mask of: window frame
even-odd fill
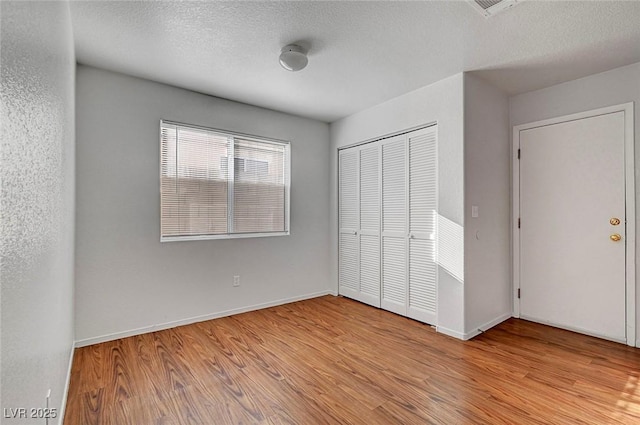
[[[290,236],[290,215],[291,205],[290,200],[291,178],[291,145],[290,141],[248,134],[198,125],[169,120],[161,119],[159,123],[159,159],[158,163],[159,171],[158,187],[159,191],[159,220],[160,242],[196,241],[201,240],[216,240],[282,236]],[[211,132],[227,137],[230,141],[229,153],[228,157],[230,170],[234,170],[234,172],[228,174],[227,185],[227,233],[221,234],[184,235],[164,236],[162,232],[162,186],[161,181],[162,177],[162,128],[164,124],[180,127]],[[276,145],[284,147],[284,182],[285,188],[284,223],[285,231],[260,232],[228,233],[229,229],[233,227],[234,209],[235,159],[235,138],[255,142]]]

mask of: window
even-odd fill
[[[289,233],[289,190],[290,180],[288,143],[176,123],[162,120],[160,134],[161,241],[247,237],[285,235]]]

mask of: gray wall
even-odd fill
[[[631,65],[539,90],[515,96],[510,99],[510,125],[513,126],[561,116],[629,102],[635,102],[635,159],[636,167],[640,160],[640,62]],[[640,229],[640,211],[638,207],[640,203],[640,174],[636,170],[636,230]],[[636,313],[640,312],[640,291],[637,287],[636,292],[637,296]],[[636,234],[636,254],[640,253],[640,238]],[[640,263],[636,261],[636,278],[640,277]],[[640,334],[640,314],[637,320],[636,335]],[[640,337],[638,337],[636,345],[640,346]]]
[[[511,238],[510,149],[508,97],[505,93],[476,76],[465,72],[464,87],[465,144],[464,149],[465,225],[464,261],[465,279],[465,336],[475,335],[479,329],[484,330],[512,316],[512,298],[510,238]],[[471,209],[473,205],[479,206],[479,217],[472,218]]]
[[[434,122],[438,122],[438,192],[439,214],[454,223],[461,231],[457,232],[462,240],[462,229],[464,225],[463,146],[463,74],[458,74],[431,85],[424,87],[337,121],[331,124],[331,208],[331,275],[332,287],[337,290],[337,154],[339,148],[413,127]],[[464,284],[439,266],[438,281],[438,329],[443,332],[462,337],[464,332]],[[454,243],[459,246],[463,244],[461,240]],[[458,271],[461,276],[463,271]]]
[[[329,221],[327,214],[329,195],[329,128],[327,124],[208,96],[177,88],[80,65],[77,70],[77,177],[76,336],[82,345],[276,303],[328,293],[332,290],[329,277]],[[159,119],[165,119],[291,141],[292,169],[291,205],[291,235],[278,237],[159,243]],[[241,275],[241,287],[232,287],[233,275]]]
[[[62,407],[73,342],[73,256],[74,234],[74,89],[75,61],[68,4],[64,2],[4,2],[0,3],[1,25],[0,85],[2,96],[1,134],[2,152],[0,170],[2,195],[0,228],[1,234],[1,372],[2,408],[44,407],[48,390],[52,389],[50,407],[58,409]],[[43,424],[43,419],[3,419],[6,424]]]

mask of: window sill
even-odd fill
[[[160,241],[161,243],[168,242],[188,241],[209,240],[239,239],[250,238],[266,237],[281,236],[286,236],[290,235],[290,231],[284,232],[277,232],[255,233],[222,234],[218,235],[203,235],[181,236],[161,236]]]

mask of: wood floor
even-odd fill
[[[152,424],[368,424],[628,424],[640,424],[640,350],[520,320],[511,319],[466,343],[437,333],[429,326],[343,298],[329,296],[76,349],[64,425],[121,424],[143,425]]]

